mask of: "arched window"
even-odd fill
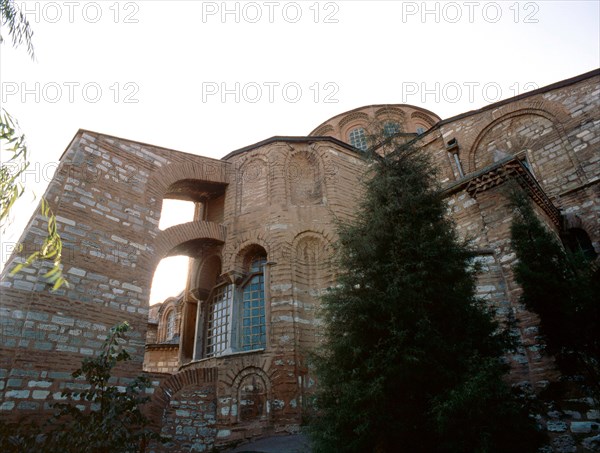
[[[349,141],[352,146],[363,151],[366,151],[368,147],[365,129],[361,127],[353,128],[349,133]]]
[[[265,277],[264,270],[267,260],[266,252],[260,246],[253,246],[250,252],[245,254],[244,265],[246,277],[235,282],[222,283],[215,286],[210,293],[202,311],[204,315],[199,318],[203,329],[198,341],[202,346],[198,346],[198,351],[202,351],[202,357],[217,357],[236,352],[262,349],[266,347]]]
[[[261,254],[253,257],[250,263],[249,274],[242,287],[242,300],[240,305],[241,315],[240,349],[245,351],[264,348],[266,344],[265,300],[264,291],[264,267],[266,263],[266,255]]]
[[[171,310],[170,310],[167,316],[166,327],[166,336],[165,341],[169,341],[174,338],[176,329],[175,330],[176,322],[176,314],[174,309],[173,309]]]
[[[205,357],[217,356],[223,354],[229,346],[229,342],[230,330],[229,326],[233,292],[232,285],[221,285],[215,289],[207,307],[208,319],[206,330],[206,342]]]
[[[586,231],[580,228],[569,228],[563,236],[563,243],[569,250],[575,253],[582,253],[587,259],[592,260],[596,259],[597,255],[590,238]]]
[[[390,137],[400,132],[400,127],[398,123],[396,122],[389,121],[383,124],[383,133],[385,137]]]

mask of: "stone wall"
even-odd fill
[[[546,405],[538,420],[551,438],[549,451],[562,452],[596,451],[600,446],[598,415],[590,399],[583,395],[578,377],[560,376],[551,357],[545,356],[538,334],[539,321],[536,315],[527,311],[519,302],[521,290],[515,281],[512,268],[517,258],[510,246],[510,225],[513,215],[508,199],[510,180],[523,180],[508,177],[507,163],[512,159],[522,162],[532,176],[526,185],[540,219],[557,237],[570,227],[580,228],[588,234],[596,251],[600,253],[600,78],[597,71],[486,108],[443,121],[421,138],[422,149],[430,154],[440,169],[441,181],[446,188],[449,211],[462,238],[468,239],[482,253],[478,258],[483,266],[477,290],[495,308],[501,320],[509,316],[517,321],[516,329],[522,346],[511,356],[511,382],[537,390]]]
[[[582,228],[588,233],[597,252],[600,252],[600,184],[600,76],[589,74],[585,77],[563,82],[550,90],[545,89],[441,122],[424,135],[421,141],[423,151],[428,152],[441,170],[441,180],[447,189],[450,214],[456,223],[459,234],[477,248],[487,252],[488,259],[501,265],[499,271],[482,276],[490,290],[503,289],[501,300],[494,302],[502,314],[512,313],[519,322],[520,335],[524,346],[518,355],[514,356],[513,378],[543,385],[557,377],[552,360],[540,354],[537,336],[537,317],[524,309],[519,303],[520,289],[513,279],[512,267],[516,258],[510,246],[510,224],[513,214],[508,202],[508,186],[497,175],[489,176],[513,156],[525,162],[539,186],[538,192],[547,198],[546,202],[563,215],[576,213]],[[557,236],[562,225],[550,216],[538,203],[539,216]]]
[[[225,192],[223,211],[223,224],[227,229],[227,240],[222,247],[206,247],[196,256],[189,289],[198,284],[206,290],[215,267],[215,260],[221,264],[221,275],[242,275],[247,254],[258,247],[266,253],[268,262],[265,277],[267,308],[267,343],[259,350],[246,352],[240,351],[221,357],[204,358],[197,351],[195,359],[183,364],[185,371],[212,368],[219,370],[217,385],[217,445],[235,442],[270,432],[295,432],[299,430],[306,392],[311,390],[314,378],[309,376],[305,360],[306,352],[316,345],[319,321],[315,316],[317,295],[333,284],[334,270],[330,262],[330,245],[334,238],[333,211],[343,218],[350,215],[357,200],[358,179],[365,169],[364,160],[352,150],[334,143],[305,141],[288,143],[284,139],[274,141],[225,158],[240,172],[235,186]]]
[[[126,320],[133,326],[125,345],[133,359],[118,372],[123,382],[141,371],[145,344],[150,285],[157,262],[187,237],[178,230],[161,232],[158,228],[162,201],[172,183],[184,178],[203,178],[211,183],[227,186],[227,163],[80,130],[61,158],[56,174],[44,195],[56,216],[58,232],[63,240],[63,271],[70,285],[53,291],[42,275],[49,269],[50,263],[39,262],[13,276],[8,273],[16,263],[21,262],[41,244],[45,236],[46,222],[39,214],[34,215],[21,237],[24,249],[10,258],[3,273],[1,291],[0,374],[7,380],[2,382],[6,389],[0,393],[0,405],[7,417],[19,417],[28,413],[39,414],[60,397],[63,388],[78,385],[71,376],[83,358],[97,353],[111,326]]]
[[[516,258],[510,246],[509,230],[513,212],[506,194],[510,181],[516,181],[534,199],[538,215],[556,235],[567,224],[585,230],[600,253],[600,160],[599,75],[597,71],[437,123],[421,136],[409,132],[421,123],[430,126],[437,120],[433,113],[411,106],[369,106],[337,116],[318,127],[311,137],[275,137],[229,154],[219,161],[80,130],[68,147],[46,195],[55,214],[65,249],[63,270],[71,285],[52,292],[43,278],[49,264],[40,262],[12,277],[5,271],[2,282],[0,365],[0,409],[8,419],[28,414],[43,415],[64,389],[82,385],[70,375],[84,357],[96,354],[110,327],[125,319],[134,327],[126,346],[134,358],[116,372],[121,385],[141,370],[145,352],[153,380],[152,400],[147,409],[154,425],[172,440],[168,447],[155,447],[156,451],[202,451],[273,432],[296,432],[315,382],[306,362],[306,353],[322,340],[317,297],[335,282],[336,270],[331,260],[336,219],[350,219],[355,212],[367,166],[362,154],[342,141],[348,128],[394,119],[403,125],[403,140],[415,140],[415,146],[432,157],[460,236],[471,241],[482,269],[476,291],[494,307],[500,320],[515,317],[522,346],[512,357],[512,381],[542,390],[559,377],[551,359],[541,354],[536,316],[521,306],[512,268]],[[206,334],[209,303],[217,285],[228,283],[237,291],[250,273],[248,265],[256,253],[265,253],[264,286],[266,343],[249,351],[230,344],[225,353],[207,354]],[[193,258],[187,287],[181,299],[179,348],[161,345],[144,349],[148,316],[148,296],[154,270],[161,258],[181,254]],[[563,405],[541,421],[560,443],[572,442],[566,436],[592,433],[597,414],[587,409],[583,400]],[[160,231],[158,226],[163,198],[186,199],[197,203],[195,220]],[[45,221],[35,214],[23,234],[24,252],[11,256],[7,271],[43,241]],[[225,321],[231,332],[240,332],[232,317]],[[152,337],[160,341],[160,326]]]
[[[145,350],[143,371],[147,372],[172,374],[177,372],[179,368],[179,344],[148,344]]]
[[[155,451],[184,452],[194,451],[199,452],[211,450],[214,445],[214,441],[217,436],[216,423],[216,398],[214,386],[206,385],[188,385],[173,395],[163,415],[161,433],[168,441],[160,447],[155,446]]]

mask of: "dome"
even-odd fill
[[[381,104],[361,107],[336,115],[321,124],[311,132],[308,136],[330,136],[350,144],[356,148],[366,150],[367,144],[367,136],[371,133],[375,133],[374,128],[382,128],[385,134],[401,133],[412,134],[422,134],[441,120],[439,116],[425,109],[407,104]]]

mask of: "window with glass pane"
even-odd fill
[[[175,311],[171,310],[167,318],[167,324],[166,341],[170,340],[174,337],[175,333]]]
[[[208,306],[208,320],[206,332],[206,341],[205,356],[210,357],[222,354],[228,347],[228,335],[229,319],[233,293],[232,289],[232,285],[224,285],[215,289],[214,294]]]
[[[367,141],[365,131],[364,129],[359,127],[354,129],[350,131],[349,136],[349,140],[351,145],[363,151],[367,151]]]
[[[241,350],[250,350],[264,348],[266,344],[265,302],[264,293],[264,280],[263,267],[266,261],[265,257],[260,257],[252,260],[250,272],[255,273],[250,279],[243,289],[242,311],[241,340]]]
[[[384,135],[385,137],[389,137],[394,135],[400,131],[400,128],[398,123],[394,122],[386,122],[383,129]]]

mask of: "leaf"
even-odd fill
[[[49,279],[60,272],[60,267],[56,266],[55,265],[52,269],[42,276],[45,278]],[[61,277],[56,277],[59,278]]]
[[[18,265],[10,272],[12,276],[24,268],[30,265],[37,260],[53,260],[52,269],[42,276],[51,280],[54,284],[52,288],[53,291],[58,289],[63,285],[70,287],[62,272],[61,266],[62,254],[62,242],[58,232],[56,218],[53,213],[47,200],[42,198],[40,206],[40,211],[47,219],[48,224],[47,229],[48,234],[43,243],[39,251],[32,253],[25,262]]]
[[[22,263],[20,263],[16,265],[10,273],[11,276],[16,274],[17,273],[26,266]]]

